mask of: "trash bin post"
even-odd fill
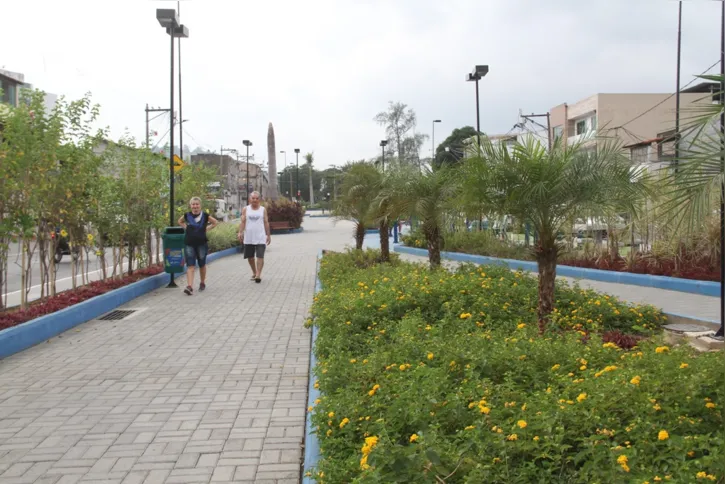
[[[162,238],[163,242],[164,265],[164,269],[166,273],[170,274],[170,281],[166,288],[178,287],[175,282],[173,275],[184,272],[185,266],[184,251],[185,245],[184,241],[185,235],[185,229],[182,227],[167,227],[164,231]]]

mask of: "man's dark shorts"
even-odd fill
[[[254,258],[255,256],[259,259],[263,259],[265,254],[266,246],[265,244],[259,244],[255,245],[249,244],[244,244],[244,259]]]
[[[208,249],[208,244],[203,244],[198,246],[186,245],[185,248],[185,257],[187,266],[193,267],[197,265],[197,263],[200,268],[205,266],[207,257]]]

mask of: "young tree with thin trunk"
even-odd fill
[[[314,160],[314,153],[310,152],[310,153],[305,154],[304,158],[308,166],[309,176],[309,197],[310,205],[314,205],[314,199],[313,176],[313,170],[312,168]]]
[[[569,221],[578,215],[587,214],[592,217],[602,217],[612,213],[636,213],[638,202],[649,193],[644,173],[633,167],[618,143],[608,140],[597,140],[594,148],[581,144],[567,145],[566,141],[556,140],[550,152],[539,141],[530,139],[509,149],[504,145],[494,145],[488,140],[482,141],[481,156],[469,159],[461,172],[464,191],[475,199],[483,200],[499,214],[504,214],[529,223],[538,235],[538,242],[533,249],[538,267],[539,289],[538,317],[540,332],[544,331],[554,307],[554,299],[557,261],[567,244],[558,242],[559,233],[567,229]]]

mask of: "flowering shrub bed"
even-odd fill
[[[609,254],[564,253],[557,264],[592,269],[674,277],[696,280],[711,281],[720,281],[719,261],[710,255],[687,250],[683,248],[676,257],[658,255],[651,253],[637,253],[632,260],[621,256],[614,257]],[[499,239],[489,231],[474,232],[446,232],[442,250],[492,257],[531,261],[535,259],[530,249],[507,243]],[[410,247],[427,249],[425,238],[418,230],[400,237],[403,244]]]
[[[539,337],[535,318],[536,280],[501,268],[464,266],[452,274],[403,263],[355,269],[348,254],[325,254],[319,272],[324,289],[316,296],[312,312],[319,330],[315,351],[319,362],[313,377],[323,396],[310,408],[323,455],[316,469],[308,471],[320,482],[512,483],[549,482],[722,482],[725,469],[722,407],[725,388],[722,353],[697,354],[687,347],[666,347],[655,333],[664,319],[654,308],[629,306],[604,295],[572,288],[557,287],[557,309],[549,332]],[[625,350],[600,335],[615,330],[621,339],[638,338],[636,349]]]
[[[5,329],[57,311],[127,285],[153,275],[161,273],[163,269],[163,265],[154,265],[149,267],[135,270],[133,275],[115,279],[109,279],[91,282],[74,290],[65,291],[43,301],[33,302],[26,310],[12,309],[0,313],[0,330]]]
[[[300,203],[293,202],[285,198],[281,198],[275,201],[266,201],[264,205],[267,211],[269,220],[271,222],[289,222],[294,228],[298,228],[301,226],[305,212],[305,210]]]

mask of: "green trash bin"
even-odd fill
[[[184,272],[185,260],[184,256],[185,242],[185,229],[182,227],[166,227],[162,237],[163,242],[164,264],[164,269],[166,273],[173,274]]]

